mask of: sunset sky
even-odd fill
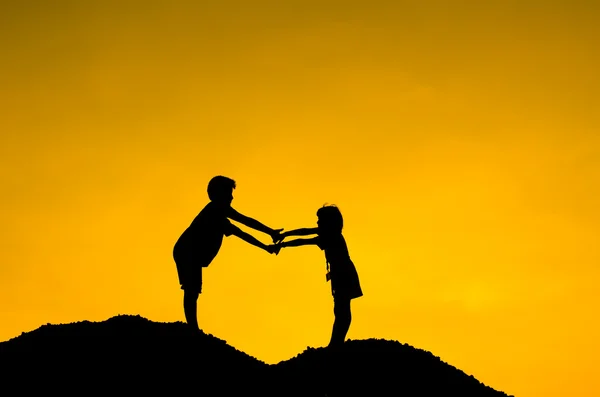
[[[173,243],[207,202],[206,183],[219,173],[237,180],[233,208],[274,228],[315,227],[317,209],[327,202],[339,205],[345,220],[344,233],[365,294],[353,302],[349,339],[383,338],[397,340],[429,351],[495,389],[521,397],[600,396],[600,243],[600,2],[507,0],[451,1],[117,1],[1,1],[0,6],[0,342],[47,324],[103,320],[119,314],[139,314],[154,321],[183,321],[182,297],[172,256]],[[260,360],[273,364],[329,342],[333,318],[330,285],[325,282],[325,257],[317,247],[285,248],[276,257],[230,236],[206,272],[198,309],[201,328]],[[267,244],[269,236],[243,227]]]

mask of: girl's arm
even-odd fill
[[[285,241],[278,244],[283,248],[284,247],[293,247],[309,245],[318,245],[319,238],[317,237],[313,237],[315,238],[305,239],[298,239],[287,241]]]
[[[281,233],[280,237],[283,238],[291,236],[302,236],[314,234],[318,234],[318,228],[298,228],[300,229],[296,229]]]

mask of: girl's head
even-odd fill
[[[317,224],[320,231],[327,233],[332,233],[341,234],[343,226],[343,218],[341,213],[337,206],[333,205],[325,205],[317,211],[317,215],[318,219]]]

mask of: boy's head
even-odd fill
[[[233,198],[233,191],[236,187],[236,183],[233,179],[223,176],[214,176],[210,181],[207,188],[207,192],[210,200],[214,202],[225,202],[228,204],[230,204]]]
[[[317,211],[317,215],[318,219],[317,224],[319,229],[327,232],[334,233],[341,233],[343,226],[343,218],[341,213],[337,206],[333,205],[325,205]]]

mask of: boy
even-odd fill
[[[173,256],[176,263],[179,281],[184,292],[184,300],[183,304],[186,321],[194,331],[200,331],[197,319],[197,302],[202,286],[202,268],[207,266],[211,263],[218,253],[222,244],[223,236],[235,235],[248,243],[263,249],[271,254],[278,253],[279,247],[273,245],[267,246],[255,238],[231,223],[229,219],[239,222],[249,227],[270,235],[274,242],[280,239],[280,234],[283,229],[272,229],[253,219],[241,214],[230,206],[233,199],[233,191],[236,187],[236,181],[224,176],[215,176],[210,180],[207,190],[210,201],[195,218],[190,225],[182,234],[174,245]]]

